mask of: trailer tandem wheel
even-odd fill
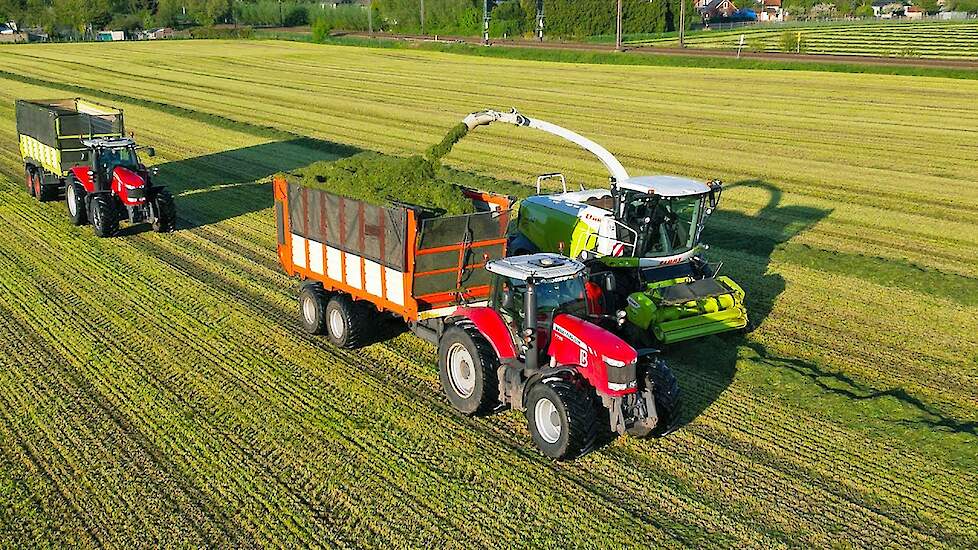
[[[338,294],[328,301],[325,311],[325,320],[327,328],[327,336],[330,342],[338,347],[349,349],[360,347],[364,341],[370,319],[368,312],[362,304],[355,303],[351,297],[345,294]]]

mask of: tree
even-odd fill
[[[865,3],[858,6],[854,11],[854,15],[861,18],[872,17],[875,15],[872,4]]]
[[[525,34],[533,28],[527,26],[528,21],[523,6],[518,0],[507,0],[498,4],[492,9],[491,14],[490,32],[492,36],[520,36]]]
[[[940,11],[940,7],[937,0],[914,0],[914,5],[924,11],[926,14],[931,15],[938,13]]]
[[[155,16],[155,21],[157,25],[164,27],[171,27],[178,24],[182,13],[182,6],[179,0],[158,0],[157,9]]]

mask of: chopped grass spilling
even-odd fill
[[[456,144],[468,134],[469,130],[466,124],[460,123],[450,129],[443,139],[437,144],[429,148],[426,153],[426,158],[433,163],[438,163],[445,156],[450,153],[455,144]]]

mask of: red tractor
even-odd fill
[[[438,344],[440,377],[446,395],[455,408],[466,414],[485,413],[503,404],[524,411],[535,444],[545,455],[559,459],[573,458],[590,449],[603,431],[645,437],[668,434],[677,419],[680,392],[675,377],[654,350],[636,350],[599,324],[618,323],[619,319],[592,315],[589,311],[586,271],[583,263],[555,254],[536,254],[490,261],[485,268],[494,275],[488,304],[480,307],[461,307],[444,320]]]
[[[375,205],[277,177],[273,183],[279,261],[288,274],[305,280],[299,298],[300,321],[307,333],[327,336],[330,342],[342,348],[359,348],[377,328],[379,320],[389,316],[401,318],[416,335],[437,346],[441,385],[451,405],[466,415],[484,414],[507,406],[525,412],[534,443],[549,457],[567,459],[579,456],[613,433],[645,437],[666,435],[676,424],[680,393],[676,379],[654,349],[636,350],[609,330],[624,322],[624,316],[597,315],[590,305],[596,290],[581,262],[552,253],[505,257],[512,198],[463,188],[477,212],[451,217],[406,204]],[[606,290],[612,290],[614,278],[601,279]]]
[[[120,221],[126,220],[130,223],[151,223],[154,231],[167,232],[174,230],[176,215],[175,207],[172,195],[163,187],[151,185],[151,174],[155,174],[156,169],[149,170],[138,159],[135,143],[129,138],[81,140],[90,151],[91,164],[72,167],[65,187],[65,196],[70,216],[75,226],[90,222],[99,238],[111,236],[118,230]]]

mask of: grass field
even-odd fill
[[[801,33],[809,54],[823,54],[895,57],[900,56],[943,58],[978,58],[978,20],[964,21],[882,21],[844,22],[772,25],[759,24],[755,26],[731,30],[693,32],[685,39],[686,46],[695,48],[737,49],[742,34],[749,49],[757,45],[767,52],[779,52],[782,35],[786,32]],[[670,37],[661,39],[639,40],[630,43],[637,45],[678,45],[678,38]]]
[[[272,545],[479,547],[529,546],[970,547],[978,545],[978,175],[978,82],[880,75],[553,64],[419,52],[268,42],[49,45],[0,48],[0,405],[0,539],[18,546],[232,546]],[[673,173],[728,181],[723,204],[707,232],[712,255],[746,289],[755,331],[683,344],[668,352],[686,398],[682,429],[661,441],[624,438],[573,463],[550,463],[534,450],[520,413],[468,420],[455,414],[440,392],[433,348],[391,326],[392,339],[351,354],[300,334],[294,298],[298,286],[277,267],[268,175],[363,149],[419,154],[469,111],[512,106],[593,137],[613,150],[633,173]],[[23,191],[13,118],[13,99],[82,95],[122,107],[138,140],[156,147],[160,178],[177,193],[180,229],[169,236],[136,231],[107,241],[70,225],[63,204],[37,204]],[[572,183],[605,184],[599,164],[545,136],[494,126],[471,134],[445,160],[454,166],[526,182],[539,173],[563,169]]]

